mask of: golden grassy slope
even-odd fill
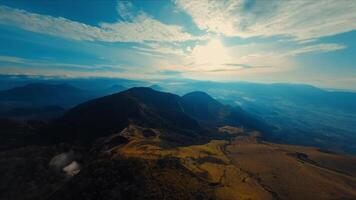
[[[230,157],[235,166],[251,175],[251,177],[259,181],[259,183],[273,194],[275,198],[282,199],[356,199],[356,190],[355,165],[356,157],[326,153],[314,148],[266,143],[261,143],[251,140],[246,140],[243,138],[236,138],[227,148]]]
[[[245,136],[240,135],[232,141],[218,140],[213,140],[206,144],[200,145],[196,145],[167,149],[160,146],[160,130],[154,130],[157,134],[152,137],[144,137],[142,133],[143,128],[135,126],[131,126],[120,134],[126,136],[130,141],[126,144],[112,149],[113,155],[117,155],[147,159],[156,159],[164,157],[178,158],[183,165],[196,176],[209,182],[214,189],[216,197],[223,200],[246,199],[356,199],[356,158],[352,156],[339,155],[321,151],[314,148],[259,142],[256,139],[256,133],[252,133],[248,136],[244,133]],[[228,130],[233,130],[230,126]]]

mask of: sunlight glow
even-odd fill
[[[221,65],[225,63],[228,63],[230,59],[227,51],[219,39],[212,39],[205,45],[199,45],[194,48],[192,52],[192,54],[195,64],[200,65]]]

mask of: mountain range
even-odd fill
[[[222,103],[233,107],[237,106],[242,108],[247,112],[263,120],[276,128],[265,139],[274,142],[314,146],[339,152],[356,153],[356,146],[354,141],[356,141],[356,109],[356,93],[349,91],[337,91],[324,89],[309,85],[280,83],[268,84],[244,82],[237,82],[223,83],[208,81],[180,81],[176,80],[173,85],[168,81],[161,84],[166,90],[180,94],[184,94],[193,90],[200,90],[208,93]]]
[[[270,127],[262,121],[245,112],[240,108],[226,106],[220,103],[205,93],[201,92],[195,92],[189,93],[181,97],[170,93],[156,91],[150,88],[136,87],[122,92],[89,101],[79,105],[71,109],[62,117],[53,123],[54,130],[48,131],[53,133],[60,131],[61,138],[67,137],[62,133],[71,133],[67,136],[70,140],[77,139],[81,141],[117,133],[126,127],[133,124],[143,127],[148,127],[162,130],[161,136],[165,141],[174,144],[196,144],[200,141],[206,141],[211,138],[213,133],[217,131],[217,127],[224,125],[239,126],[251,129],[269,131]],[[52,135],[51,138],[56,138]]]
[[[57,118],[46,122],[35,121],[19,122],[12,119],[0,121],[3,142],[0,143],[0,173],[2,177],[0,183],[1,199],[8,199],[230,199],[356,199],[355,189],[356,185],[356,157],[339,154],[321,149],[272,143],[264,140],[264,135],[268,135],[275,128],[256,116],[247,112],[241,107],[224,105],[204,92],[191,92],[181,96],[144,87],[135,87],[124,91],[93,99],[74,106]]]

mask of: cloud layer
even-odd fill
[[[261,81],[266,80],[291,80],[299,74],[301,81],[306,73],[314,73],[313,76],[326,80],[328,76],[344,75],[350,77],[354,71],[353,57],[347,55],[354,52],[355,40],[351,38],[356,32],[340,35],[356,29],[356,0],[205,0],[172,0],[153,5],[147,4],[137,5],[128,1],[118,1],[116,6],[110,8],[110,22],[101,22],[94,25],[87,24],[86,19],[80,12],[68,14],[68,16],[81,16],[83,21],[75,21],[70,18],[54,17],[58,13],[40,14],[29,12],[25,5],[20,9],[0,5],[0,30],[8,30],[0,33],[0,40],[10,45],[0,48],[0,73],[37,74],[75,76],[103,76],[133,78],[133,79],[186,78],[230,81],[243,80]],[[341,51],[337,53],[320,54],[333,51]],[[20,29],[25,30],[20,34],[16,34]],[[342,68],[351,73],[343,73]],[[69,12],[78,12],[75,10],[65,10]],[[50,35],[55,37],[44,37]]]
[[[71,20],[61,17],[54,17],[46,15],[42,15],[28,12],[23,10],[10,8],[5,6],[0,6],[0,24],[18,27],[29,31],[56,36],[62,37],[75,40],[101,41],[112,42],[131,42],[154,41],[164,41],[168,42],[192,40],[196,38],[190,34],[185,32],[182,27],[174,25],[165,24],[153,18],[142,12],[137,16],[132,17],[130,21],[118,21],[115,23],[101,23],[100,26],[93,26]]]
[[[176,0],[176,4],[190,15],[197,26],[201,29],[227,36],[238,36],[244,38],[256,36],[270,36],[281,35],[294,38],[298,40],[308,40],[337,34],[350,31],[356,29],[356,1],[352,0],[324,0],[320,1],[302,0],[291,1],[277,0],[262,1],[246,0],[222,0],[213,1],[203,0],[199,1],[183,0]]]

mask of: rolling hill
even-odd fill
[[[86,102],[75,107],[70,110],[61,118],[54,123],[54,133],[59,131],[67,133],[69,135],[60,135],[61,138],[66,137],[72,140],[77,139],[82,141],[91,140],[119,132],[130,124],[133,124],[145,127],[160,129],[164,130],[163,135],[170,141],[177,143],[192,143],[194,139],[198,141],[203,138],[203,133],[202,129],[196,121],[181,110],[182,100],[179,96],[168,93],[159,92],[149,88],[132,88],[125,91]]]

